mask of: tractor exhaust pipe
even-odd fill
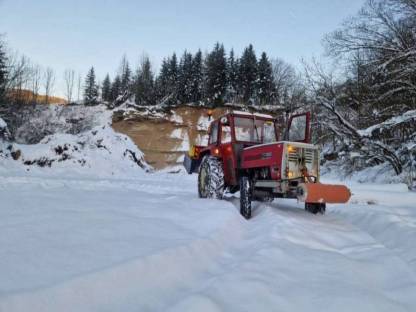
[[[297,191],[297,196],[298,200],[303,202],[310,203],[347,203],[351,196],[351,192],[346,186],[342,185],[335,185],[316,183],[303,183],[298,186]]]

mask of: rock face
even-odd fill
[[[190,144],[207,144],[207,130],[210,123],[207,108],[193,107],[183,107],[173,108],[164,112],[151,112],[147,111],[143,112],[125,113],[123,118],[114,118],[112,126],[118,132],[128,135],[144,154],[147,162],[156,169],[160,169],[178,164],[182,162],[184,153],[189,150]],[[218,108],[212,110],[212,120],[233,109],[229,108]]]

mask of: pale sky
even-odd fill
[[[296,66],[302,57],[320,56],[323,52],[321,41],[325,34],[337,28],[345,18],[356,13],[363,4],[365,0],[293,0],[289,1],[277,0],[204,0],[177,0],[171,1],[153,0],[149,1],[135,0],[0,0],[0,33],[6,34],[6,39],[10,47],[29,57],[34,62],[44,66],[50,66],[57,71],[57,86],[54,92],[63,96],[63,73],[66,68],[74,69],[84,76],[89,67],[94,66],[100,79],[108,72],[112,75],[118,67],[122,55],[126,54],[134,67],[137,63],[139,58],[143,53],[148,54],[157,70],[162,58],[176,51],[180,56],[185,48],[194,53],[199,47],[202,51],[210,50],[216,41],[223,42],[228,52],[233,47],[238,55],[249,42],[253,44],[258,55],[265,50],[270,57],[279,57]]]

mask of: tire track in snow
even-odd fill
[[[412,295],[416,290],[416,277],[396,255],[369,235],[352,224],[335,216],[315,216],[298,209],[280,203],[267,205],[257,203],[254,218],[244,225],[246,234],[245,239],[241,245],[232,246],[219,261],[221,265],[212,271],[209,278],[198,283],[198,287],[179,300],[171,307],[171,311],[195,311],[219,307],[224,311],[267,311],[271,310],[288,311],[308,311],[312,310],[343,311],[410,311],[416,300]]]

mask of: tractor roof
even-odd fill
[[[268,119],[275,120],[276,118],[272,117],[274,116],[264,114],[256,113],[252,113],[240,111],[233,111],[223,116],[229,115],[233,116],[237,116],[253,118]]]
[[[237,115],[241,115],[257,117],[262,118],[274,119],[274,117],[270,115],[266,114],[257,113],[253,113],[241,111],[234,111],[230,114]]]

